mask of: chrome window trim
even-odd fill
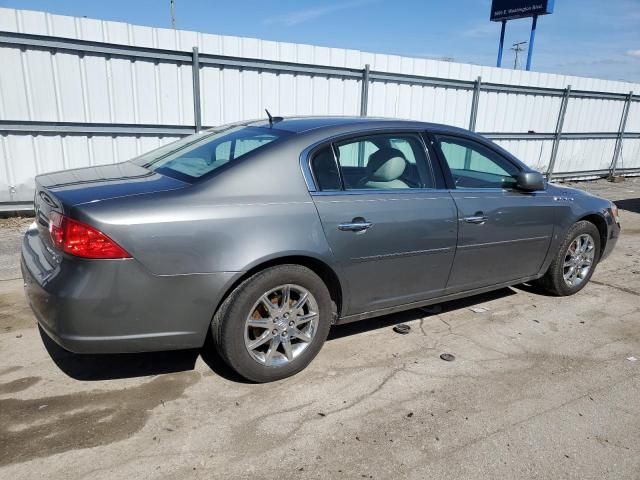
[[[413,194],[448,194],[452,191],[447,189],[415,188],[406,188],[404,189],[364,189],[342,190],[316,191],[310,192],[312,196],[319,196],[354,195],[358,196],[367,195],[398,195],[405,196]]]
[[[455,188],[449,189],[450,192],[454,192],[460,194],[471,194],[488,192],[491,193],[504,193],[517,194],[523,197],[538,197],[543,195],[548,195],[547,190],[526,191],[515,188],[487,187],[487,188],[480,187],[476,187],[466,188],[462,187],[460,188]]]
[[[342,190],[310,191],[310,194],[315,197],[343,195],[391,195],[395,194],[399,195],[420,194],[452,194],[452,193],[473,195],[482,193],[495,194],[512,194],[526,198],[533,197],[548,196],[547,191],[542,191],[528,192],[511,189],[493,188],[462,189],[434,188],[415,188],[393,189],[362,189]]]

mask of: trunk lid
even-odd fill
[[[37,188],[36,197],[43,190],[59,199],[65,207],[69,208],[79,204],[104,200],[108,199],[183,188],[190,184],[181,181],[149,170],[129,162],[119,163],[119,164],[90,167],[63,171],[40,175],[36,179]]]
[[[189,184],[157,173],[131,163],[127,162],[118,164],[83,168],[51,173],[37,176],[35,182],[34,212],[41,240],[51,255],[55,255],[56,251],[49,233],[49,215],[53,211],[69,216],[72,207],[80,204],[136,195],[148,194],[163,191],[179,189],[189,186]]]

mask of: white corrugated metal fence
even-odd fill
[[[519,71],[358,51],[164,29],[21,10],[0,9],[0,203],[31,201],[34,175],[48,171],[122,161],[195,130],[197,125],[212,126],[239,120],[263,117],[265,108],[278,115],[366,115],[405,118],[469,127],[475,118],[475,130],[488,135],[530,165],[547,173],[551,165],[555,176],[578,172],[607,172],[617,150],[621,150],[615,167],[622,172],[633,172],[640,169],[640,84]],[[624,138],[619,133],[627,104],[628,111]],[[200,85],[194,95],[194,70]]]

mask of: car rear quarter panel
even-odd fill
[[[44,265],[43,245],[36,230],[29,230],[24,238],[22,266],[27,296],[40,324],[50,336],[68,350],[79,353],[136,352],[200,347],[204,341],[212,314],[212,305],[218,305],[225,287],[233,281],[235,274],[228,272],[194,275],[161,276],[151,275],[134,259],[100,261],[80,259],[64,255],[52,264]]]
[[[284,143],[238,163],[215,177],[186,189],[85,204],[76,207],[75,216],[99,228],[121,245],[154,275],[173,275],[220,272],[243,272],[263,262],[279,256],[299,255],[310,256],[327,263],[333,262],[317,213],[297,164],[298,148]]]

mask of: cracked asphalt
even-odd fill
[[[619,202],[624,232],[613,255],[598,267],[591,283],[574,298],[551,298],[527,287],[511,288],[433,307],[334,328],[318,358],[304,371],[291,379],[264,385],[245,384],[232,375],[212,353],[193,351],[138,355],[78,356],[61,350],[40,335],[23,295],[18,264],[19,239],[29,220],[0,219],[0,478],[22,479],[237,478],[410,479],[441,478],[640,479],[640,179],[628,179],[624,183],[590,182],[575,185]],[[401,322],[413,327],[408,335],[396,334],[391,328]],[[440,360],[442,352],[456,355],[453,363]]]

